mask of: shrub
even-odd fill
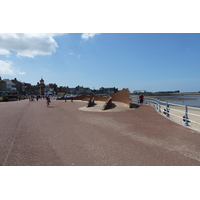
[[[4,95],[2,96],[3,100],[4,101],[13,100],[17,100],[18,98],[18,96],[16,95]]]

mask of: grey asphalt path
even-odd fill
[[[50,108],[46,107],[45,99],[34,102],[30,102],[27,100],[12,102],[0,102],[0,165],[7,166],[163,166],[200,166],[200,134],[193,130],[186,128],[167,119],[159,114],[151,107],[145,105],[136,109],[131,109],[118,112],[86,112],[78,108],[86,106],[86,102],[82,102],[78,101],[70,102],[52,100]]]

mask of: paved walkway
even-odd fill
[[[113,108],[112,112],[86,112],[79,108],[85,107],[87,102],[75,101],[74,102],[66,101],[68,102],[52,100],[51,107],[47,108],[45,104],[45,99],[30,103],[27,99],[22,101],[14,102],[0,103],[0,110],[2,114],[0,117],[0,165],[25,166],[48,166],[57,165],[68,166],[72,165],[81,166],[158,166],[164,165],[165,166],[195,165],[200,166],[200,133],[175,123],[162,116],[158,113],[152,107],[145,105],[135,109],[128,109],[116,111],[117,107]]]

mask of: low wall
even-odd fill
[[[109,96],[99,96],[95,95],[91,95],[89,96],[82,96],[84,97],[80,100],[84,101],[88,101],[89,97],[90,99],[94,98],[95,101],[107,101],[109,98]]]
[[[94,98],[95,101],[107,101],[109,98],[109,96],[105,96],[91,95],[80,95],[82,96],[73,97],[72,96],[73,100],[77,100],[88,101],[88,99],[90,99]],[[65,99],[64,97],[60,98],[57,100],[65,100]],[[68,100],[71,100],[71,97],[69,97],[65,98]]]
[[[111,97],[109,96],[96,96],[94,97],[96,101],[106,101]]]
[[[94,100],[95,101],[99,101],[108,102],[108,99],[109,101],[111,96],[112,100],[111,98],[111,104],[113,100],[114,101],[121,102],[126,104],[130,107],[131,107],[130,102],[130,91],[128,89],[124,89],[114,94],[111,94],[107,96],[90,95],[83,95],[75,97],[73,97],[73,100],[78,100],[87,101],[91,106],[91,101],[90,103],[89,100],[90,98],[90,102],[93,98]],[[66,99],[70,99],[72,98],[68,98]]]
[[[73,97],[73,100],[82,100],[88,96],[86,95],[80,95],[82,96]],[[88,101],[89,96],[87,99]]]
[[[128,89],[124,89],[114,94],[109,95],[111,96],[113,101],[121,102],[129,105],[130,107],[130,92]]]

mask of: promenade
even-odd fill
[[[71,102],[69,99],[66,103],[64,100],[52,100],[50,108],[46,107],[46,101],[42,99],[31,103],[27,100],[8,102],[0,102],[0,165],[3,166],[200,166],[200,133],[180,125],[170,120],[156,112],[151,106],[145,105],[138,108],[126,108],[122,105],[114,108],[105,112],[100,110],[85,111],[86,102],[78,101]]]

